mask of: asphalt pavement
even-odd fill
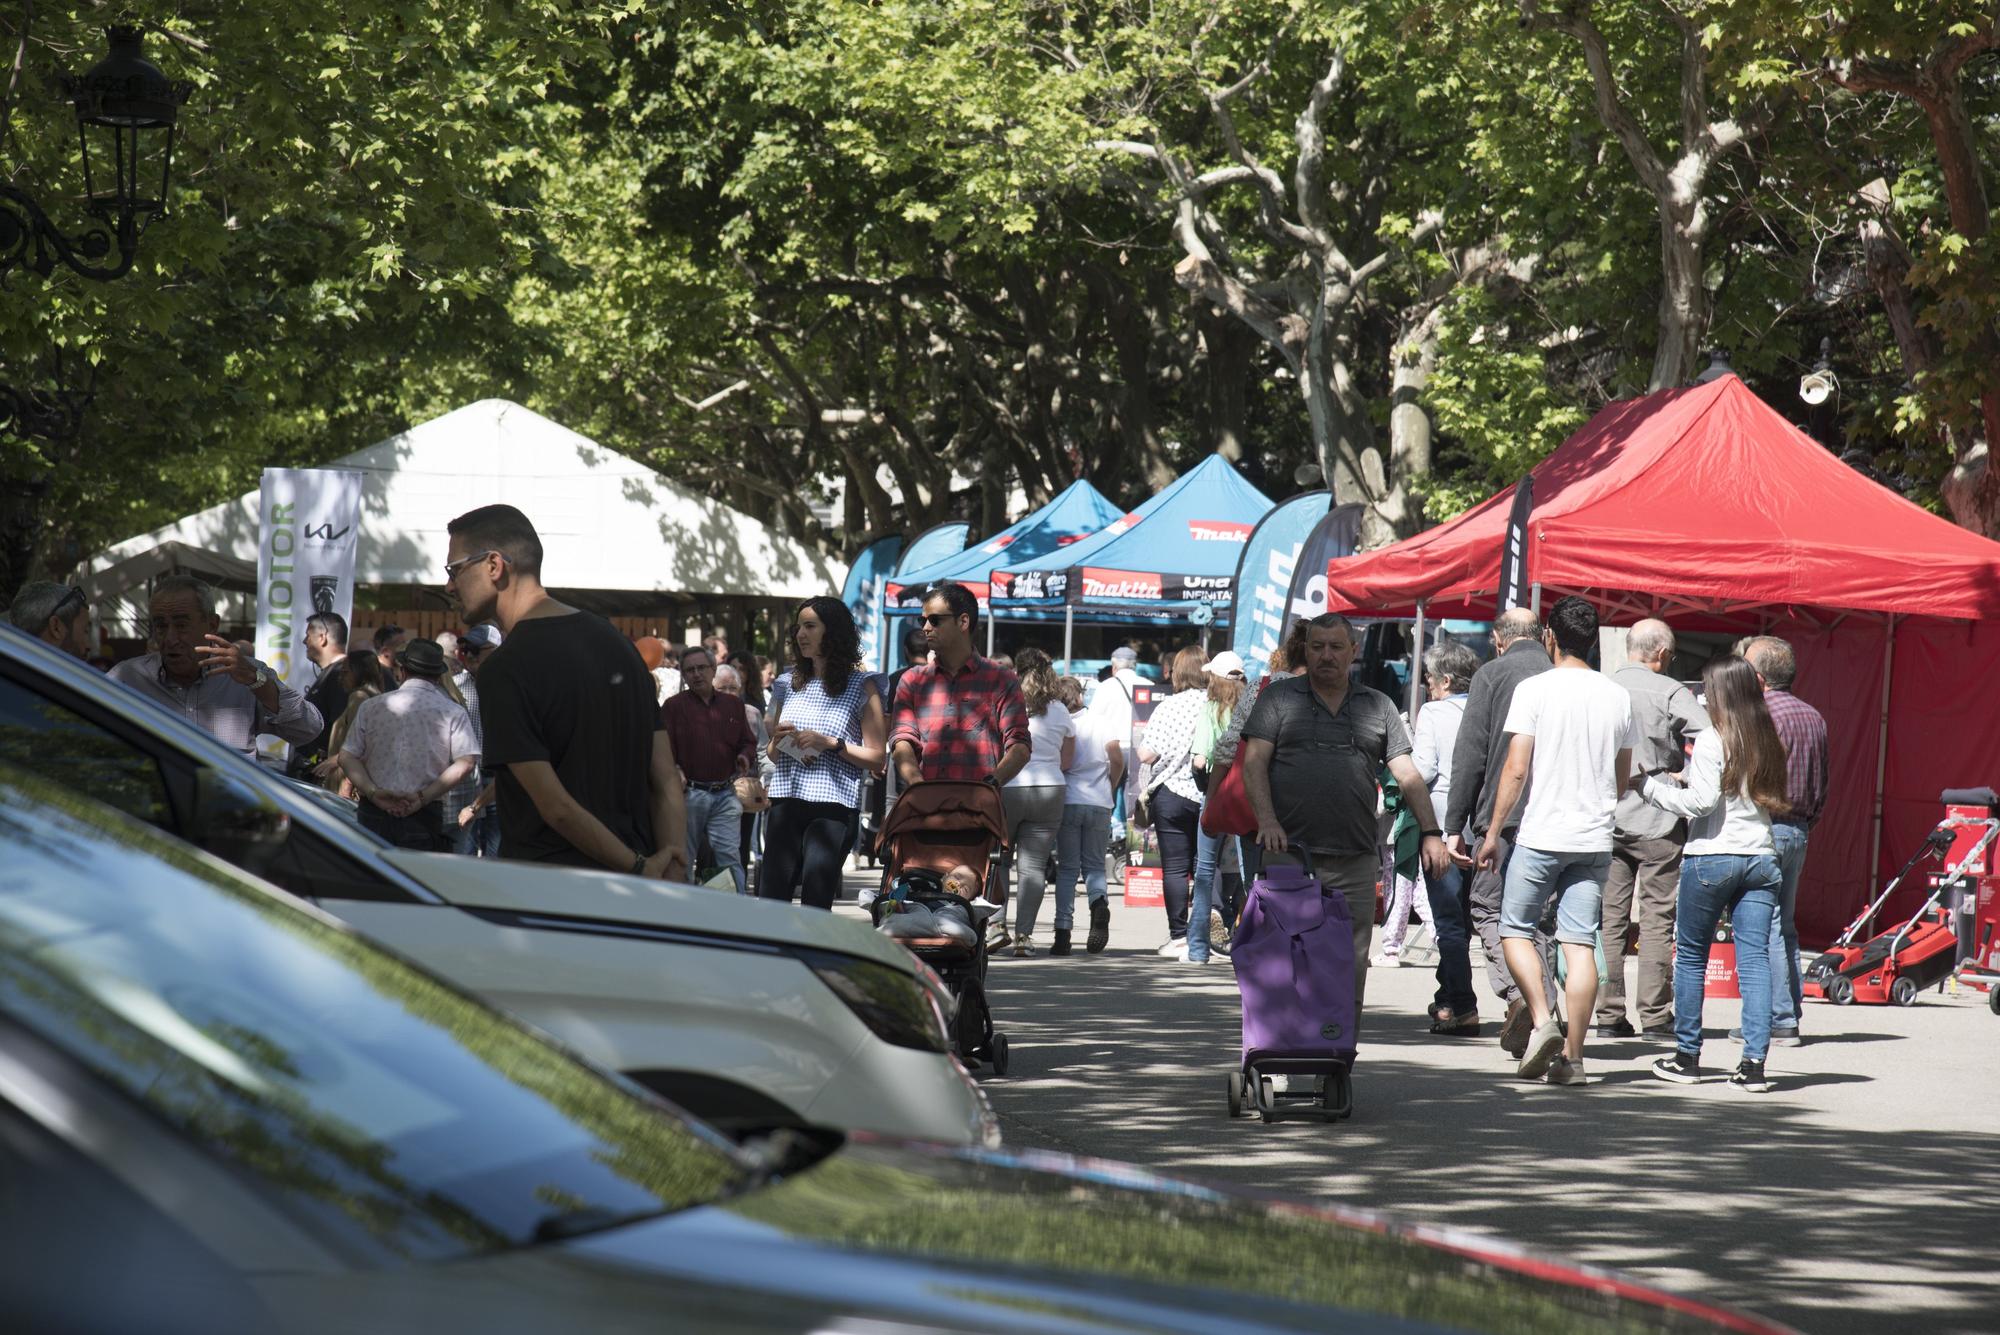
[[[1425,1015],[1435,984],[1430,968],[1370,969],[1352,1120],[1335,1124],[1228,1117],[1224,1078],[1239,1059],[1239,996],[1226,958],[1204,968],[1156,956],[1166,928],[1159,908],[1125,910],[1114,885],[1111,947],[1100,956],[1047,957],[995,958],[988,980],[997,1022],[1011,1039],[1011,1072],[986,1084],[1009,1145],[1121,1160],[1192,1179],[1387,1212],[1552,1250],[1574,1260],[1617,1267],[1672,1290],[1750,1310],[1816,1334],[2000,1331],[2000,1023],[1981,992],[1925,993],[1913,1007],[1807,1004],[1805,1047],[1771,1049],[1772,1093],[1753,1096],[1726,1085],[1740,1048],[1725,1036],[1738,1019],[1737,1002],[1710,1001],[1703,1064],[1714,1078],[1695,1088],[1665,1084],[1647,1072],[1658,1046],[1592,1038],[1585,1053],[1594,1084],[1576,1089],[1519,1080],[1496,1042],[1498,1012],[1478,975],[1487,1036],[1474,1040],[1430,1036]]]

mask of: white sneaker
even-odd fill
[[[1559,1056],[1552,1061],[1546,1075],[1547,1083],[1558,1085],[1581,1086],[1591,1083],[1582,1058],[1572,1060]]]
[[[1185,938],[1170,938],[1159,947],[1156,952],[1159,956],[1169,958],[1185,958],[1187,948]]]
[[[1378,953],[1370,956],[1370,966],[1376,968],[1401,968],[1401,961],[1399,955],[1391,953]]]

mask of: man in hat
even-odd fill
[[[358,710],[341,750],[341,767],[361,796],[360,824],[397,846],[422,851],[448,851],[443,798],[478,765],[479,747],[468,711],[450,698],[438,684],[448,669],[442,650],[434,639],[408,640],[395,657],[398,689],[365,701]]]
[[[1131,753],[1135,690],[1147,680],[1135,670],[1139,653],[1130,645],[1114,648],[1110,656],[1110,675],[1099,682],[1089,699],[1088,706],[1096,721],[1098,735],[1117,741],[1123,751]],[[1125,789],[1122,785],[1113,795],[1114,799],[1110,838],[1115,847],[1125,840]]]

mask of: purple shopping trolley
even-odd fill
[[[1243,1008],[1241,1067],[1227,1076],[1230,1116],[1240,1116],[1248,1102],[1267,1124],[1290,1111],[1336,1121],[1352,1115],[1351,1071],[1358,1047],[1352,924],[1344,895],[1326,893],[1305,855],[1306,867],[1272,866],[1252,885],[1233,939],[1232,956]],[[1285,1077],[1285,1089],[1276,1088],[1276,1077]]]

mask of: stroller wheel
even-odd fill
[[[2000,1016],[2000,981],[1989,985],[1988,992],[1988,1000],[1989,1008],[1994,1015]]]
[[[1231,1071],[1227,1077],[1227,1100],[1230,1118],[1234,1119],[1241,1116],[1243,1108],[1244,1082],[1241,1071]],[[1996,992],[1995,996],[2000,996],[2000,992]]]
[[[1009,1062],[1009,1045],[1005,1035],[996,1031],[992,1037],[990,1045],[990,1057],[993,1074],[1004,1077],[1007,1073]]]
[[[1899,976],[1893,982],[1891,988],[1891,999],[1898,1006],[1912,1006],[1917,998],[1918,989],[1914,981],[1906,976]]]
[[[1850,1005],[1854,999],[1853,981],[1845,976],[1835,975],[1827,980],[1824,987],[1824,992],[1827,999],[1837,1005]]]
[[[1323,1078],[1319,1092],[1321,1110],[1328,1120],[1345,1120],[1353,1115],[1353,1099],[1351,1075],[1345,1070]]]

